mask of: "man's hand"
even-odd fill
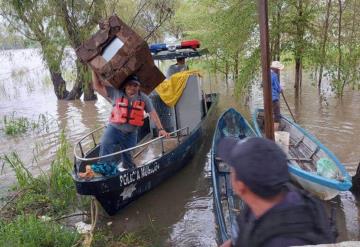
[[[158,115],[154,109],[153,111],[149,112],[150,117],[155,124],[158,129],[158,134],[159,136],[163,136],[167,138],[171,135],[170,134],[164,130],[160,120],[158,116]]]
[[[163,129],[158,131],[159,136],[163,136],[167,138],[170,137],[170,134]]]
[[[231,240],[228,240],[224,242],[220,247],[231,247],[232,245],[232,244]]]

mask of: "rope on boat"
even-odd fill
[[[91,228],[90,232],[85,235],[84,238],[82,245],[82,246],[87,247],[91,247],[91,244],[93,240],[93,233],[95,229],[98,217],[98,212],[99,210],[97,201],[94,196],[93,198],[92,196],[91,203]]]

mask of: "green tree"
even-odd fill
[[[76,1],[70,0],[64,0],[60,1],[54,0],[49,0],[49,5],[55,6],[56,12],[56,16],[66,36],[68,44],[75,50],[85,39],[89,37],[91,33],[97,25],[104,11],[104,4],[102,0],[87,1],[83,0]],[[96,96],[91,85],[91,77],[87,66],[80,63],[77,58],[75,62],[77,75],[74,86],[67,97],[68,100],[79,99],[84,92],[84,100],[92,100],[96,99]]]

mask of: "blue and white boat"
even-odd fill
[[[288,132],[289,136],[288,156],[289,160],[289,171],[293,181],[299,184],[306,190],[323,200],[329,200],[338,195],[340,191],[346,191],[350,189],[352,185],[351,178],[345,168],[332,152],[327,148],[318,140],[304,129],[295,123],[283,116],[281,116],[280,127],[281,131]],[[264,121],[264,111],[261,109],[256,109],[253,115],[253,121],[257,135],[259,136],[263,136]]]

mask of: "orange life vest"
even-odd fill
[[[140,100],[137,100],[132,103],[132,105],[129,105],[129,101],[126,97],[122,96],[123,97],[115,99],[115,104],[112,110],[109,122],[116,124],[121,124],[128,123],[135,126],[142,126],[144,123],[144,116],[145,102]]]

